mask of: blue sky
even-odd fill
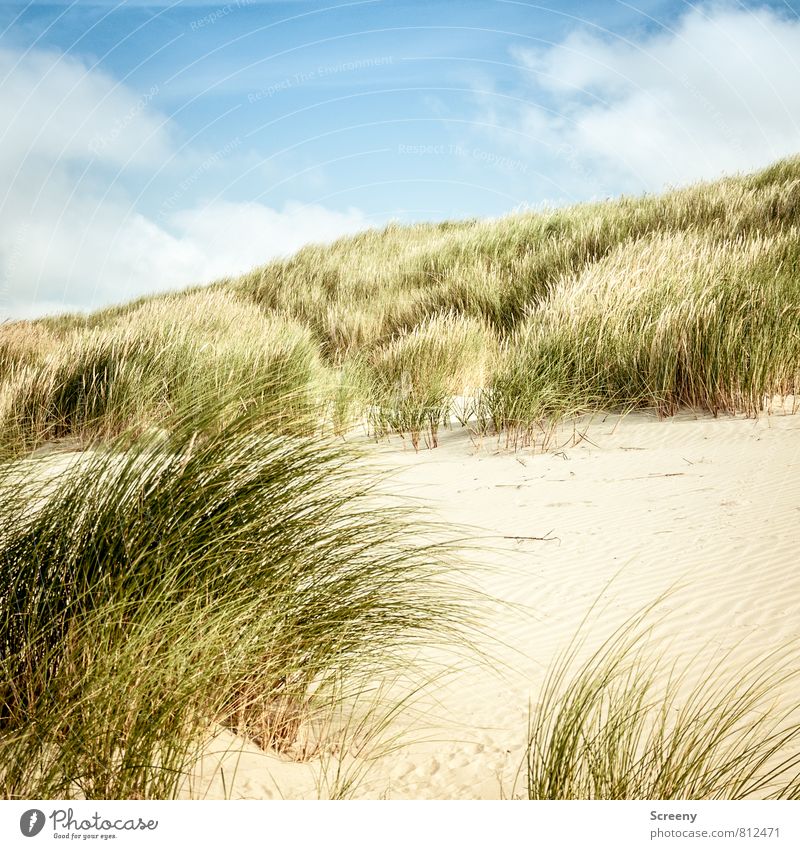
[[[520,209],[649,191],[764,165],[800,149],[800,8],[796,2],[689,3],[660,0],[538,4],[508,0],[472,2],[288,2],[77,2],[0,3],[0,316],[17,318],[92,307],[236,273],[302,246],[389,222],[496,216]]]

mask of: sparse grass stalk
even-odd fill
[[[740,667],[730,662],[707,667],[702,675],[690,679],[693,665],[689,660],[668,662],[647,650],[649,631],[638,618],[621,629],[584,663],[577,663],[580,645],[577,641],[554,664],[531,712],[526,767],[527,792],[529,799],[704,799],[797,798],[800,791],[800,711],[787,694],[798,684],[797,651],[779,650]]]
[[[419,447],[420,436],[424,434],[431,447],[437,446],[439,428],[449,425],[455,397],[474,395],[485,382],[493,364],[496,347],[495,335],[482,321],[453,314],[444,314],[427,319],[414,329],[369,352],[364,363],[373,408],[370,417],[374,431],[379,435],[389,432],[410,433],[415,448]]]

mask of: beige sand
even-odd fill
[[[354,757],[343,764],[359,782],[352,795],[373,798],[508,798],[524,790],[517,772],[523,759],[529,703],[534,704],[548,664],[568,645],[589,607],[601,599],[588,631],[588,648],[596,648],[611,631],[671,587],[676,587],[657,610],[667,614],[653,650],[709,658],[734,647],[729,663],[738,663],[800,635],[800,417],[777,413],[757,419],[703,417],[686,413],[664,422],[643,414],[594,420],[585,440],[558,453],[508,453],[491,439],[476,447],[464,430],[446,434],[439,449],[415,453],[397,441],[377,447],[380,458],[400,468],[390,488],[427,504],[432,517],[473,528],[485,547],[467,578],[499,603],[485,606],[487,636],[480,640],[484,658],[450,658],[455,670],[446,681],[426,684],[407,717],[395,727],[415,742],[368,762]],[[224,734],[209,745],[209,753],[187,792],[202,797],[313,798],[330,793],[324,783],[337,761],[296,763],[261,752],[255,747]]]

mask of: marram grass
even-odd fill
[[[7,326],[0,332],[0,412],[5,452],[25,452],[55,438],[114,435],[135,421],[144,429],[163,420],[205,390],[240,385],[240,404],[248,404],[246,384],[255,373],[278,386],[282,372],[300,384],[283,388],[312,395],[319,408],[318,422],[345,430],[354,420],[371,414],[376,432],[404,431],[416,443],[425,431],[430,445],[457,393],[458,374],[482,374],[483,385],[473,387],[472,408],[478,429],[505,431],[525,441],[560,419],[586,411],[651,407],[666,415],[685,405],[716,412],[758,413],[768,397],[795,393],[798,373],[798,228],[800,224],[800,160],[794,157],[760,172],[664,193],[504,217],[497,220],[389,227],[303,250],[290,259],[273,262],[238,279],[108,309],[89,316],[67,316]],[[478,346],[464,340],[467,327],[478,327],[484,341]],[[441,339],[419,345],[443,321]],[[407,360],[415,370],[398,380],[397,369]],[[441,353],[441,365],[421,351],[426,346]]]
[[[547,298],[536,304],[505,346],[488,395],[488,414],[497,428],[530,427],[531,423],[565,412],[640,406],[670,414],[685,406],[718,412],[759,413],[769,396],[794,394],[800,382],[800,229],[791,226],[781,235],[711,242],[694,233],[655,236],[622,245],[575,277],[564,281]]]
[[[48,350],[40,359],[15,368],[5,386],[0,445],[8,453],[25,453],[46,442],[71,437],[86,441],[99,437],[113,438],[124,432],[156,426],[197,409],[197,399],[207,399],[222,420],[254,404],[268,410],[272,426],[287,429],[308,427],[308,412],[323,403],[330,376],[307,329],[277,314],[264,314],[247,307],[228,293],[210,291],[188,296],[173,296],[143,304],[104,327],[70,331],[60,346]],[[230,399],[227,408],[216,402],[221,396]]]
[[[586,662],[578,663],[579,639],[553,664],[530,715],[525,775],[529,800],[593,799],[617,800],[732,799],[800,799],[800,710],[791,694],[796,691],[800,669],[797,645],[784,647],[743,663],[733,663],[733,654],[697,669],[691,658],[669,661],[647,647],[652,630],[644,626],[644,617],[636,617],[605,642]]]
[[[482,431],[505,431],[519,444],[551,431],[554,422],[584,412],[648,407],[666,415],[687,406],[713,412],[759,413],[768,398],[796,394],[799,366],[800,159],[794,157],[755,174],[727,178],[653,196],[630,197],[490,220],[388,227],[301,251],[236,279],[107,309],[88,316],[66,316],[6,326],[0,334],[0,412],[5,452],[22,453],[53,439],[115,434],[135,420],[143,429],[157,424],[205,390],[239,387],[240,404],[249,404],[247,382],[255,375],[279,385],[281,372],[318,405],[317,424],[344,431],[359,419],[370,418],[376,434],[399,431],[432,445],[464,382],[471,391],[471,425]],[[289,407],[284,425],[296,415]]]
[[[367,387],[366,396],[372,403],[370,418],[373,428],[379,435],[389,432],[409,433],[415,448],[419,447],[420,435],[423,434],[431,447],[437,446],[440,427],[449,425],[455,398],[475,395],[485,383],[493,365],[496,354],[496,338],[490,327],[480,320],[451,313],[432,317],[386,344],[372,349],[363,361],[362,370]]]
[[[70,458],[59,454],[60,468],[52,470],[47,459],[18,461],[0,467],[0,795],[7,798],[170,798],[190,774],[199,743],[213,727],[223,726],[266,747],[290,749],[305,718],[348,681],[390,673],[414,645],[452,637],[462,610],[451,583],[441,588],[448,555],[439,541],[415,542],[403,507],[379,500],[368,476],[341,443],[275,433],[264,410],[251,410],[223,427],[199,427],[215,406],[203,398],[193,416],[173,422],[167,432],[95,446]]]

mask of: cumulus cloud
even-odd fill
[[[507,125],[542,141],[549,154],[560,160],[564,185],[575,185],[576,177],[620,190],[654,190],[735,171],[756,169],[780,157],[800,151],[800,20],[765,7],[747,9],[739,6],[717,5],[694,8],[678,20],[655,25],[637,40],[598,34],[592,30],[575,31],[562,42],[545,50],[514,49],[514,56],[529,70],[538,90],[558,106],[556,116],[534,105],[506,117]]]
[[[8,284],[2,304],[7,317],[28,317],[70,309],[79,309],[127,300],[144,294],[167,290],[241,273],[268,259],[290,254],[309,241],[328,241],[369,227],[369,221],[356,209],[339,212],[316,205],[289,204],[277,211],[262,204],[219,202],[177,211],[158,222],[121,204],[105,200],[99,207],[95,198],[64,199],[62,210],[55,201],[50,214],[41,214],[3,232],[1,245]]]
[[[52,51],[34,50],[24,53],[0,49],[0,102],[4,119],[0,162],[4,175],[27,162],[57,159],[61,163],[85,160],[89,155],[111,164],[121,165],[130,162],[150,164],[163,160],[169,150],[168,123],[151,107],[159,92],[156,86],[141,94],[132,92],[105,73],[96,69],[91,71],[79,60]]]
[[[178,133],[160,109],[158,87],[139,93],[73,58],[47,51],[16,52],[3,49],[0,53],[0,112],[6,120],[0,131],[0,318],[32,317],[65,310],[83,309],[242,272],[275,256],[286,255],[310,241],[326,241],[366,228],[370,223],[357,208],[341,212],[316,205],[289,204],[278,210],[259,203],[196,202],[202,179],[215,167],[235,169],[235,156],[250,164],[251,156],[234,145],[222,156],[204,156],[201,151],[179,145]],[[171,174],[190,174],[157,213],[149,215],[139,209],[133,192],[126,189]]]

